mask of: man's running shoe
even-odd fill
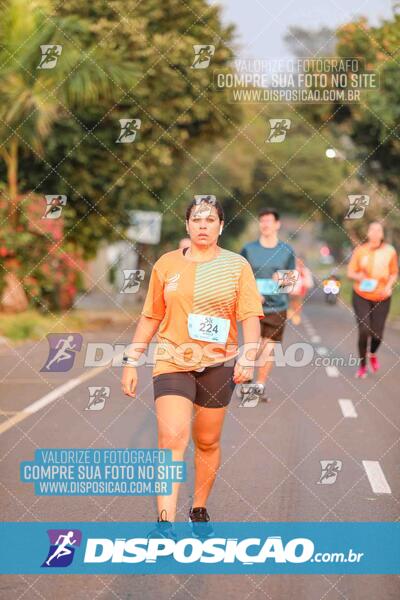
[[[370,353],[369,360],[372,372],[375,373],[380,369],[380,364],[378,359],[376,355]]]
[[[189,523],[191,524],[192,532],[193,536],[197,538],[204,539],[209,537],[213,535],[214,531],[210,522],[210,517],[205,507],[192,507],[189,512]]]
[[[149,539],[171,539],[177,542],[177,536],[174,530],[173,525],[170,521],[166,520],[167,513],[164,509],[159,516],[162,518],[158,518],[156,526],[152,531],[150,531],[147,537]]]
[[[367,376],[367,367],[365,366],[360,366],[357,371],[356,374],[356,378],[365,379]]]

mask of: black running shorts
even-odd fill
[[[216,366],[207,367],[201,372],[194,371],[166,373],[160,374],[153,377],[154,399],[166,395],[177,395],[186,397],[195,404],[203,407],[212,408],[220,408],[228,405],[231,399],[232,393],[235,387],[233,380],[233,375],[234,367],[231,360],[227,363],[223,363]]]
[[[282,341],[283,334],[287,316],[287,311],[279,311],[281,312],[270,313],[264,316],[264,318],[260,320],[261,334],[261,338],[267,338],[273,341],[280,342]]]

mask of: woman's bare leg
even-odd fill
[[[292,312],[291,319],[293,323],[293,324],[298,325],[301,323],[302,303],[303,299],[301,296],[292,296],[291,299],[291,304]]]
[[[223,424],[226,411],[226,407],[216,408],[205,408],[194,404],[194,415],[192,431],[192,435],[195,448],[195,484],[193,502],[193,507],[205,507],[215,479],[220,462],[221,453],[220,448],[220,441]]]
[[[158,445],[160,449],[168,449],[172,450],[172,457],[174,461],[180,461],[184,460],[184,454],[188,444],[190,433],[193,406],[193,402],[183,396],[167,395],[158,397],[155,401],[158,426]],[[167,496],[157,496],[158,515],[160,516],[162,511],[166,511],[165,519],[171,522],[175,521],[176,514],[176,510],[179,488],[180,483],[172,483],[172,494]]]

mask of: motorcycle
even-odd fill
[[[336,304],[340,289],[341,284],[340,279],[336,276],[331,276],[323,280],[323,290],[326,302],[332,305]]]

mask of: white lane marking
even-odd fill
[[[336,366],[332,365],[330,365],[326,367],[326,372],[329,377],[339,377],[340,374],[339,371]]]
[[[344,417],[347,418],[357,418],[357,413],[352,401],[349,399],[339,399],[338,401]]]
[[[378,461],[362,461],[362,463],[366,472],[369,482],[374,493],[379,494],[387,493],[391,494],[391,489],[388,483],[381,467]]]
[[[6,431],[32,414],[37,412],[46,406],[82,383],[94,377],[109,367],[109,365],[91,369],[78,377],[72,379],[66,383],[56,388],[41,398],[34,402],[0,425],[0,435]]]
[[[321,346],[316,348],[316,352],[321,356],[324,356],[328,354],[328,349],[324,347]]]
[[[311,338],[311,342],[314,343],[320,343],[321,341],[321,337],[317,335],[313,335]]]

